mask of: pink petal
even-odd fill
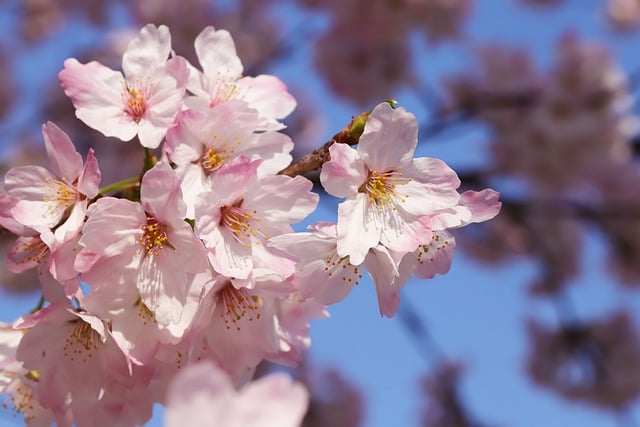
[[[210,78],[214,79],[219,77],[236,79],[243,73],[243,68],[240,60],[237,55],[235,45],[231,36],[227,30],[216,30],[210,26],[204,29],[197,37],[195,41],[195,48],[198,59],[205,75]]]
[[[74,204],[72,209],[64,223],[55,229],[54,235],[56,240],[59,242],[67,242],[78,234],[83,225],[87,208],[87,200],[82,201]]]
[[[379,309],[382,316],[393,317],[399,306],[401,286],[395,281],[399,274],[395,262],[388,251],[383,246],[378,246],[370,251],[365,260],[364,265],[374,281],[378,298]]]
[[[260,116],[271,119],[269,130],[275,130],[284,127],[275,120],[285,118],[294,110],[297,104],[296,100],[288,91],[287,87],[281,80],[274,76],[268,75],[260,75],[255,77],[245,77],[237,81],[236,85],[241,96],[241,99],[245,101],[259,112]]]
[[[237,242],[231,232],[225,229],[219,231],[221,237],[216,240],[214,245],[208,240],[206,236],[199,236],[204,240],[207,247],[213,248],[213,252],[209,254],[209,259],[215,271],[225,276],[243,279],[248,277],[253,267],[253,261],[251,255],[251,249]]]
[[[387,102],[378,105],[372,112],[367,119],[363,133],[359,141],[358,151],[366,162],[369,169],[381,172],[399,168],[411,162],[417,144],[418,128],[415,116],[402,108],[393,109]]]
[[[394,251],[403,253],[412,252],[421,244],[428,242],[431,236],[431,218],[427,216],[419,217],[404,214],[401,210],[393,212],[395,216],[393,221],[385,224],[382,229],[380,241],[386,247]]]
[[[122,66],[124,73],[127,78],[143,77],[151,70],[159,66],[164,65],[171,51],[171,36],[169,30],[166,26],[162,25],[158,27],[152,24],[148,24],[142,29],[137,37],[131,41],[123,55]]]
[[[53,172],[70,184],[71,184],[77,179],[81,172],[83,167],[82,157],[78,152],[67,134],[52,122],[47,122],[42,128],[45,146]]]
[[[277,373],[249,383],[241,392],[235,407],[237,412],[235,426],[263,427],[277,426],[282,427],[296,427],[300,425],[307,409],[308,393],[302,384],[294,384],[289,377],[281,373]]]
[[[128,200],[106,197],[100,199],[91,206],[89,217],[83,228],[83,234],[79,243],[88,250],[100,255],[109,257],[119,255],[126,251],[136,251],[140,246],[138,239],[142,232],[140,226],[146,223],[146,215],[141,205]]]
[[[350,263],[355,266],[360,265],[363,261],[370,248],[376,246],[380,240],[382,229],[382,225],[379,220],[375,217],[374,212],[376,208],[369,206],[368,197],[364,193],[360,193],[354,198],[346,200],[338,206],[338,219],[337,228],[338,232],[337,251],[341,257],[350,256]]]
[[[499,200],[500,194],[492,189],[485,189],[478,192],[470,190],[464,192],[461,196],[460,203],[470,209],[472,216],[471,222],[483,222],[494,218],[499,212],[502,204]]]
[[[20,223],[15,220],[11,211],[19,200],[6,194],[0,194],[0,225],[16,235],[20,236],[33,235],[37,233],[35,230]]]
[[[77,189],[89,199],[95,198],[98,193],[101,180],[101,172],[93,149],[90,148],[82,171],[78,179]]]
[[[80,64],[74,57],[65,61],[64,68],[59,74],[59,78],[66,95],[70,97],[73,104],[76,109],[76,116],[90,127],[101,132],[106,136],[112,136],[124,141],[130,141],[137,133],[137,124],[125,113],[121,96],[122,87],[124,79],[121,73],[112,70],[97,62],[92,62],[85,64]]]
[[[318,203],[319,196],[311,191],[312,185],[311,181],[301,176],[297,176],[293,178],[281,175],[266,177],[258,181],[258,186],[248,188],[244,205],[249,210],[256,210],[260,218],[268,223],[297,223],[314,211]]]
[[[437,274],[446,274],[450,268],[456,246],[456,242],[453,236],[445,230],[433,232],[433,237],[430,243],[419,248],[416,254],[406,256],[417,256],[418,260],[415,266],[413,273],[417,278],[428,279],[433,278]]]
[[[39,237],[35,236],[20,236],[13,244],[10,248],[7,258],[7,268],[14,273],[20,273],[36,267],[41,263],[46,262],[46,258],[49,254],[49,250]]]
[[[323,164],[320,176],[321,183],[327,192],[336,197],[347,197],[357,193],[360,186],[366,182],[368,171],[364,160],[360,158],[358,151],[345,144],[335,143],[329,149],[331,159]]]
[[[186,207],[181,194],[180,183],[175,173],[167,163],[163,162],[159,162],[143,176],[141,186],[141,201],[145,211],[152,214],[160,222],[166,224],[172,224],[178,221],[183,222],[186,212]]]

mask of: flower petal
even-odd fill
[[[59,74],[59,78],[65,93],[71,100],[76,110],[76,116],[90,127],[101,132],[106,136],[112,136],[124,141],[130,141],[137,133],[137,124],[124,112],[121,90],[124,79],[121,73],[112,70],[97,62],[90,62],[83,65],[73,58],[64,61],[64,68]]]
[[[52,122],[47,122],[42,128],[45,146],[50,162],[51,168],[56,175],[71,184],[77,179],[81,172],[83,167],[82,157],[77,151],[69,136],[56,125]]]
[[[336,197],[348,197],[358,192],[359,187],[366,181],[368,171],[365,162],[360,157],[357,151],[346,144],[334,143],[329,149],[331,159],[323,164],[320,176],[321,183],[326,191],[330,194]]]
[[[369,249],[377,245],[380,240],[382,229],[382,225],[376,216],[375,207],[369,206],[368,197],[362,193],[358,193],[356,197],[346,200],[338,206],[338,220],[337,227],[338,233],[337,250],[339,257],[349,256],[351,264],[355,266],[360,265],[363,261]]]
[[[234,42],[229,32],[225,30],[215,30],[213,26],[208,26],[199,34],[195,40],[195,48],[198,59],[205,75],[212,79],[219,78],[228,79],[226,78],[237,79],[243,73],[243,67],[237,54]]]
[[[138,36],[131,41],[123,55],[122,66],[125,75],[129,79],[146,75],[151,70],[159,66],[164,65],[171,51],[171,36],[168,27],[162,25],[158,27],[152,24],[147,24],[140,32]]]
[[[400,168],[410,163],[417,145],[418,127],[415,116],[402,108],[393,108],[386,102],[378,105],[371,113],[367,119],[363,133],[359,140],[358,151],[365,161],[369,169],[381,172]]]

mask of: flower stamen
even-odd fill
[[[135,83],[124,81],[123,83],[124,90],[121,95],[125,104],[125,108],[124,110],[131,118],[135,123],[139,123],[144,116],[147,110],[147,102],[148,96],[146,87],[139,78]]]
[[[77,191],[67,183],[65,179],[59,180],[58,179],[46,178],[44,184],[45,186],[49,188],[49,196],[44,196],[42,200],[47,204],[47,212],[52,215],[73,205],[79,200],[79,195]]]
[[[82,361],[85,362],[93,357],[94,351],[98,351],[98,343],[101,342],[101,338],[97,331],[92,328],[90,324],[83,321],[74,321],[75,325],[68,337],[63,348],[65,357],[69,358],[70,361],[75,361],[77,357],[82,357]]]
[[[160,223],[154,218],[150,216],[147,216],[147,223],[140,226],[140,228],[144,233],[139,237],[138,241],[147,256],[151,254],[158,256],[160,251],[166,246],[171,247],[166,232],[166,226]]]
[[[201,164],[206,172],[211,172],[217,169],[234,157],[235,150],[241,143],[239,136],[234,136],[231,141],[223,140],[219,135],[214,134],[210,143],[205,145],[204,153],[201,159]]]
[[[257,211],[248,212],[241,207],[243,199],[230,206],[223,206],[221,209],[221,217],[219,225],[224,227],[231,231],[235,239],[244,246],[248,247],[251,246],[251,237],[257,237],[267,239],[263,232],[264,227],[258,226],[254,226],[254,223],[260,222],[260,219],[255,217]]]
[[[262,304],[260,296],[250,296],[246,289],[236,289],[230,282],[218,292],[218,302],[221,306],[221,311],[220,316],[224,323],[227,330],[235,329],[240,332],[241,328],[239,322],[244,319],[250,322],[260,319],[261,315],[259,311]]]
[[[359,191],[367,194],[369,198],[369,203],[378,207],[391,206],[393,210],[397,209],[394,205],[398,202],[404,203],[409,196],[408,194],[400,194],[397,187],[408,184],[412,179],[403,176],[402,172],[390,171],[380,173],[372,169],[368,175],[367,180],[359,189]]]
[[[340,257],[338,256],[335,250],[329,254],[325,260],[325,265],[324,270],[330,279],[333,275],[342,276],[342,281],[349,284],[357,285],[362,277],[361,271],[358,266],[354,266],[350,264],[348,256]]]

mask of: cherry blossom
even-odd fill
[[[411,159],[417,143],[417,124],[414,116],[402,108],[394,109],[387,102],[377,106],[369,116],[357,150],[343,144],[335,144],[330,147],[331,160],[322,166],[321,183],[330,195],[348,198],[338,207],[338,241],[337,252],[340,257],[349,256],[352,265],[362,264],[368,250],[380,243],[390,249],[400,252],[413,252],[420,244],[430,241],[431,223],[429,216],[457,205],[460,196],[456,190],[460,183],[456,174],[441,160],[430,158]]]
[[[141,186],[141,203],[110,197],[101,198],[93,205],[79,242],[83,249],[76,260],[76,268],[83,273],[83,280],[94,286],[118,286],[118,283],[136,286],[146,307],[154,313],[158,321],[166,325],[180,321],[181,313],[187,302],[189,285],[195,274],[203,272],[206,266],[204,248],[189,225],[184,221],[186,210],[181,194],[179,180],[166,163],[159,163],[144,175]]]
[[[129,141],[137,135],[143,147],[157,148],[174,120],[181,107],[188,74],[185,60],[179,56],[168,59],[171,49],[171,37],[167,26],[156,27],[150,24],[142,29],[138,37],[131,41],[122,59],[122,66],[124,74],[110,69],[97,62],[82,64],[73,58],[66,60],[64,69],[60,72],[59,77],[65,92],[76,108],[76,116],[86,124],[108,136],[113,136],[124,141]]]
[[[301,384],[293,382],[283,374],[274,374],[260,379],[247,385],[239,391],[235,390],[233,384],[223,371],[210,362],[202,362],[191,366],[176,376],[169,389],[166,422],[166,427],[175,427],[187,425],[195,427],[217,425],[232,427],[295,427],[300,425],[308,404],[308,392]]]
[[[285,127],[277,121],[291,114],[296,105],[296,101],[288,92],[284,83],[274,76],[268,75],[261,75],[254,77],[242,77],[243,67],[240,59],[237,55],[234,42],[229,32],[225,30],[216,30],[210,26],[204,29],[195,39],[195,49],[202,71],[192,66],[188,86],[189,91],[195,94],[197,98],[190,98],[188,105],[192,107],[211,107],[235,99],[243,100],[248,103],[250,107],[257,110],[261,119],[260,130],[276,130]]]
[[[9,170],[0,194],[0,226],[16,238],[7,257],[10,271],[37,270],[42,296],[34,308],[11,325],[0,325],[0,391],[31,427],[50,425],[89,427],[142,425],[152,417],[154,403],[167,404],[167,425],[299,426],[308,407],[308,391],[281,375],[254,380],[263,361],[296,368],[311,345],[310,320],[328,318],[328,306],[344,299],[366,272],[374,279],[381,316],[393,317],[398,309],[400,290],[412,276],[430,278],[448,271],[456,244],[451,229],[493,218],[500,211],[499,193],[489,190],[457,192],[461,180],[441,159],[413,157],[417,142],[418,123],[411,113],[384,103],[356,118],[305,163],[304,159],[291,165],[293,140],[279,131],[296,104],[283,82],[270,74],[247,78],[229,31],[206,27],[194,40],[200,71],[174,52],[169,28],[148,24],[129,43],[121,59],[122,74],[98,63],[67,59],[58,78],[80,121],[105,135],[127,141],[139,137],[142,167],[126,178],[99,188],[101,176],[95,153],[90,149],[85,162],[67,135],[50,121],[42,129],[52,171],[30,165]],[[303,233],[292,228],[316,209],[319,198],[306,176],[323,164],[319,179],[330,194],[347,199],[339,205],[337,223],[318,222]],[[408,11],[422,10],[419,1],[399,4],[383,2],[366,10],[367,22],[384,22],[388,11],[394,22],[418,25]],[[408,28],[395,33],[389,29],[372,43],[387,43],[387,35],[397,36],[389,46],[405,47]],[[330,6],[352,13],[350,5],[332,2]],[[379,30],[362,27],[362,36]],[[154,5],[138,3],[152,14]]]
[[[293,274],[295,263],[289,255],[269,246],[268,237],[292,231],[290,224],[301,221],[316,207],[318,200],[317,194],[311,192],[311,182],[303,177],[272,176],[260,177],[257,173],[261,160],[250,161],[243,155],[228,163],[222,166],[212,178],[211,191],[202,194],[195,206],[195,232],[203,241],[208,251],[209,260],[215,271],[223,275],[240,279],[247,279],[256,265],[260,265],[284,279]]]
[[[568,399],[593,403],[603,408],[618,409],[628,407],[640,394],[640,387],[638,379],[640,375],[640,346],[636,329],[628,313],[624,311],[617,311],[604,318],[591,320],[583,324],[569,324],[553,328],[531,320],[528,325],[530,342],[534,350],[528,360],[527,369],[533,380]],[[568,375],[570,369],[572,374]]]
[[[280,338],[280,329],[276,309],[276,300],[287,295],[291,290],[280,286],[280,290],[270,291],[264,289],[264,284],[254,283],[248,287],[239,286],[228,278],[221,277],[206,285],[189,338],[195,343],[191,356],[195,360],[212,359],[237,382],[243,382],[250,378],[259,362],[269,355],[275,354],[288,349]]]
[[[23,317],[15,323],[15,327],[28,330],[20,341],[16,354],[16,360],[21,361],[26,371],[38,371],[37,393],[40,404],[57,415],[63,415],[67,410],[95,404],[102,398],[105,384],[112,381],[121,381],[126,385],[130,379],[130,364],[126,356],[114,341],[104,320],[89,313],[75,310],[63,303],[58,303],[47,307],[32,315]]]
[[[82,225],[89,201],[97,195],[101,174],[93,150],[89,150],[85,164],[67,134],[50,121],[42,128],[44,140],[52,171],[38,166],[24,166],[11,169],[5,176],[4,189],[8,195],[15,199],[15,203],[11,208],[10,214],[16,222],[39,231],[55,229],[54,234],[57,241],[64,242],[75,236]]]
[[[8,401],[2,403],[2,407],[10,407],[15,413],[23,416],[26,424],[32,427],[49,426],[55,422],[62,427],[71,426],[70,414],[64,414],[57,416],[41,406],[35,393],[39,376],[37,372],[24,369],[22,363],[15,358],[15,353],[23,335],[22,331],[14,328],[10,325],[0,322],[0,394],[3,394]]]
[[[274,131],[256,132],[259,126],[258,112],[250,108],[244,101],[232,100],[202,111],[188,110],[181,115],[177,125],[168,132],[165,148],[168,157],[176,166],[176,174],[180,177],[182,190],[188,207],[187,217],[193,218],[193,210],[198,194],[211,188],[209,177],[223,165],[239,155],[243,155],[251,160],[263,160],[258,169],[261,174],[274,174],[289,165],[291,158],[290,152],[294,143],[285,135]]]

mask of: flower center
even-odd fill
[[[4,401],[1,406],[5,408],[12,407],[14,413],[22,415],[27,423],[30,423],[36,420],[37,414],[35,399],[32,388],[25,380],[19,378],[19,374],[9,371],[5,371],[2,373],[6,376],[15,376],[13,385],[10,384],[11,390],[5,388],[5,392],[10,392],[10,404]],[[29,372],[27,376],[31,373]]]
[[[64,210],[70,206],[75,204],[79,199],[79,195],[77,191],[67,183],[65,179],[59,180],[50,178],[46,178],[44,184],[49,190],[49,195],[42,198],[43,202],[47,203],[47,211],[49,215],[55,215]]]
[[[210,100],[209,107],[212,107],[222,103],[227,102],[232,99],[239,97],[239,93],[238,88],[235,82],[229,81],[220,77],[217,77],[214,82],[213,85],[212,95]]]
[[[351,265],[348,260],[350,258],[347,256],[340,258],[335,250],[329,254],[325,260],[325,265],[324,270],[328,275],[329,279],[334,276],[340,277],[343,282],[356,285],[362,277],[361,271],[359,267]]]
[[[27,237],[21,242],[14,247],[12,251],[15,258],[20,259],[20,263],[32,262],[40,265],[45,260],[46,260],[49,254],[49,247],[42,241],[40,237],[34,237]]]
[[[263,227],[259,226],[254,226],[254,223],[261,221],[255,217],[257,211],[248,212],[241,207],[243,201],[242,199],[230,206],[223,206],[221,209],[221,217],[219,225],[223,226],[232,232],[235,239],[243,245],[249,247],[251,244],[251,237],[260,237],[266,239],[263,233]]]
[[[367,180],[358,190],[367,194],[369,198],[369,202],[380,207],[387,205],[394,205],[398,199],[401,202],[405,202],[409,194],[400,194],[397,187],[408,184],[413,179],[404,177],[402,173],[394,171],[389,171],[380,173],[374,170],[369,172]],[[395,205],[392,209],[396,210]]]
[[[259,320],[261,316],[260,309],[262,302],[260,296],[251,296],[246,289],[236,289],[230,282],[218,292],[217,297],[218,303],[221,307],[220,317],[223,321],[227,330],[235,329],[240,332],[241,328],[240,321],[245,320],[251,322],[255,320]]]
[[[205,146],[205,151],[201,159],[201,163],[206,172],[211,172],[217,169],[234,157],[236,147],[241,144],[241,140],[236,136],[233,137],[231,141],[223,140],[219,135],[214,134],[211,142]]]
[[[135,123],[139,123],[146,113],[147,107],[148,91],[142,80],[138,79],[135,83],[124,81],[123,84],[124,89],[121,95],[125,105],[124,110],[131,118]]]
[[[420,245],[417,251],[417,260],[419,264],[424,264],[425,260],[427,260],[433,263],[438,252],[443,250],[451,243],[447,239],[442,236],[441,232],[437,231],[432,231],[432,239],[429,244]]]
[[[155,317],[155,313],[152,311],[143,303],[140,297],[135,304],[137,315],[142,321],[144,326],[146,326],[151,323],[156,325],[157,321]]]
[[[139,237],[138,241],[144,250],[146,255],[154,254],[156,257],[165,246],[171,247],[166,232],[166,226],[160,223],[154,218],[150,216],[147,216],[147,223],[140,226],[140,228],[144,233]]]
[[[73,362],[78,358],[78,361],[81,357],[82,362],[86,362],[94,356],[94,352],[98,352],[98,343],[101,343],[101,338],[97,331],[92,328],[90,324],[83,321],[74,321],[75,325],[71,332],[66,339],[65,344],[63,348],[64,352],[64,356]]]

